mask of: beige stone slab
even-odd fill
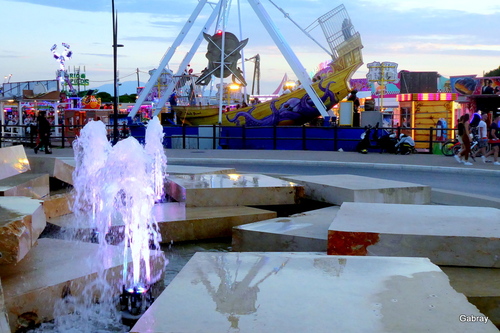
[[[166,193],[179,202],[185,202],[187,207],[206,207],[229,206],[254,205],[276,205],[293,204],[298,203],[303,196],[303,187],[294,183],[276,178],[257,174],[207,174],[205,175],[176,175],[168,177],[166,187]]]
[[[112,287],[116,296],[120,293],[123,264],[123,247],[109,246],[104,259],[99,259],[99,245],[90,243],[41,238],[25,259],[16,265],[1,266],[0,273],[4,290],[5,304],[11,328],[15,328],[19,316],[27,312],[32,312],[36,314],[39,321],[49,320],[53,319],[54,306],[69,290],[74,297],[81,297],[82,290],[96,279],[98,271],[97,262],[104,262],[105,277]],[[165,259],[163,253],[159,251],[152,255],[153,282],[162,280],[163,269],[165,265]]]
[[[1,282],[1,278],[0,281],[0,333],[10,333],[11,331],[9,326],[7,314],[5,306],[3,291],[2,285]]]
[[[58,179],[69,184],[73,185],[73,174],[75,167],[75,162],[74,158],[66,158],[58,157],[54,162],[54,166],[53,177]]]
[[[249,207],[241,206],[219,207],[215,209],[211,207],[187,207],[182,203],[168,203],[156,204],[153,208],[153,213],[160,228],[163,243],[167,243],[173,241],[182,241],[206,239],[224,237],[230,237],[232,233],[232,228],[235,226],[276,217],[276,212]],[[64,229],[71,228],[75,228],[73,214],[68,214],[63,216],[47,219],[50,223]],[[80,225],[77,234],[89,237],[92,226],[84,221]],[[122,221],[116,219],[112,221],[111,233],[118,235],[115,233],[123,233],[123,225]]]
[[[39,199],[47,196],[50,192],[50,183],[48,174],[39,174],[28,172],[16,175],[0,180],[0,196],[24,196]]]
[[[180,241],[197,240],[224,237],[231,237],[233,227],[248,223],[264,220],[275,217],[277,212],[242,206],[218,207],[185,207],[185,205],[180,203],[167,203],[165,204],[157,204],[154,208],[154,214],[159,225],[163,243],[167,243],[173,241]]]
[[[232,246],[232,250],[238,252],[274,252],[278,251],[309,252],[327,252],[327,243],[328,229],[333,219],[340,208],[339,206],[329,207],[305,212],[287,217],[283,217],[266,220],[238,226],[233,228]]]
[[[43,208],[46,216],[48,220],[54,218],[72,213],[73,198],[71,193],[64,193],[60,194],[52,195],[43,199]]]
[[[195,166],[178,165],[168,164],[167,167],[167,173],[171,175],[184,174],[235,174],[237,169],[231,168],[219,168],[215,167]]]
[[[341,207],[329,228],[328,237],[328,253],[338,255],[398,256],[407,257],[426,257],[436,264],[443,265],[473,267],[493,267],[500,268],[500,210],[494,208],[427,205],[412,205],[345,202]]]
[[[464,323],[459,320],[461,314],[485,318],[462,294],[455,291],[450,285],[446,275],[426,258],[331,256],[309,253],[217,253],[197,252],[140,319],[130,332],[140,333],[193,332],[438,332],[470,333],[499,332],[491,322]]]
[[[30,170],[30,165],[28,160],[23,145],[17,145],[13,146],[0,148],[0,179],[7,178]]]
[[[31,170],[36,173],[44,173],[49,174],[50,177],[54,177],[54,167],[56,159],[57,158],[52,156],[54,155],[49,155],[39,154],[34,156],[30,155],[29,159],[29,163],[31,167]]]
[[[468,298],[469,302],[475,305],[484,315],[488,316],[495,325],[500,326],[500,269],[496,268],[480,268],[441,266],[442,271],[449,277],[451,286],[457,291],[462,293]]]
[[[0,264],[11,264],[16,263],[23,259],[33,246],[44,229],[46,225],[46,218],[40,200],[24,197],[0,197],[0,254]]]
[[[303,184],[306,197],[314,200],[339,205],[345,202],[389,203],[400,204],[430,204],[431,200],[431,187],[412,183],[345,174],[341,175],[288,176],[283,178],[296,183]]]

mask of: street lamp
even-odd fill
[[[117,144],[119,136],[118,121],[118,88],[117,65],[117,47],[121,47],[125,46],[121,44],[117,44],[117,15],[115,9],[114,0],[112,0],[112,14],[113,36],[113,64],[114,84],[113,113],[113,117],[114,121],[113,126],[113,144]]]

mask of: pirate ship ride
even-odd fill
[[[213,80],[220,79],[219,90],[225,85],[224,79],[229,77],[240,86],[247,86],[242,70],[236,65],[241,58],[241,52],[249,40],[239,41],[235,35],[225,31],[224,18],[216,26],[216,33],[212,35],[202,32],[180,65],[178,71],[161,92],[154,115],[158,114],[169,98],[175,92],[189,90],[191,96],[186,103],[170,103],[172,110],[183,124],[193,125],[256,126],[291,125],[301,125],[321,116],[328,116],[327,111],[349,94],[350,90],[349,81],[354,73],[363,63],[361,51],[363,47],[359,33],[354,29],[345,7],[341,5],[323,15],[310,25],[312,29],[320,27],[327,42],[321,43],[315,40],[310,33],[311,29],[299,29],[309,38],[330,55],[331,61],[311,78],[280,33],[259,1],[247,0],[302,84],[298,89],[265,102],[236,109],[228,108],[226,100],[220,91],[218,103],[214,106],[196,99],[202,94],[192,94],[196,88],[206,86]],[[201,0],[189,20],[163,58],[158,70],[154,71],[129,115],[132,119],[159,79],[163,69],[167,66],[176,48],[181,42],[206,2]],[[207,66],[198,77],[184,71],[200,44],[205,39],[208,43],[206,56],[209,62]],[[227,9],[226,1],[220,0],[214,8],[203,30],[207,30],[213,23],[216,17],[225,17]]]

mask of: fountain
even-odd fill
[[[38,332],[87,332],[91,326],[91,331],[126,331],[125,327],[117,320],[121,317],[123,324],[133,324],[152,303],[151,284],[160,279],[151,272],[150,260],[151,250],[158,250],[161,239],[158,226],[151,212],[156,201],[160,200],[163,194],[163,183],[166,173],[166,157],[162,147],[163,129],[158,119],[154,118],[149,122],[146,134],[146,143],[143,147],[133,136],[125,139],[112,146],[108,140],[105,124],[100,121],[91,121],[83,128],[79,137],[73,144],[76,166],[73,174],[74,188],[74,198],[73,211],[75,219],[75,231],[81,226],[91,224],[93,232],[90,239],[99,245],[98,258],[92,258],[92,264],[100,267],[108,260],[110,251],[115,250],[117,245],[123,247],[123,268],[119,286],[110,284],[106,278],[104,269],[96,269],[99,273],[97,278],[83,289],[80,297],[75,297],[69,293],[56,305],[55,323],[42,325]],[[121,224],[120,233],[110,229],[117,224]],[[74,240],[77,236],[74,231],[68,236]],[[116,297],[121,290],[121,296]]]

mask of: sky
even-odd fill
[[[362,39],[364,64],[352,78],[365,78],[368,70],[366,64],[375,61],[397,62],[398,70],[421,71],[435,71],[446,77],[457,75],[481,75],[500,66],[500,38],[497,30],[500,17],[500,3],[491,1],[486,4],[462,0],[363,0],[342,2],[321,0],[261,0],[263,6],[307,71],[312,73],[323,62],[329,59],[328,54],[302,34],[273,4],[281,8],[302,28],[307,27],[322,15],[342,4],[346,7],[352,22]],[[113,82],[113,65],[111,0],[0,0],[2,10],[3,28],[0,34],[0,75],[11,82],[54,80],[59,66],[49,49],[56,43],[58,51],[63,51],[62,43],[68,43],[73,54],[64,64],[72,70],[75,66],[85,71],[91,89]],[[148,71],[157,67],[197,5],[198,0],[115,0],[118,22],[118,43],[125,46],[118,49],[117,61],[120,81],[138,81],[146,83],[149,77]],[[275,90],[285,73],[292,79],[297,78],[246,0],[240,0],[242,21],[240,30],[237,0],[232,0],[227,30],[250,40],[244,50],[245,59],[259,54],[261,59],[261,94],[268,94]],[[211,11],[207,4],[167,67],[175,72],[197,36]],[[208,65],[205,56],[207,45],[204,41],[190,64],[196,74]],[[247,81],[251,87],[254,63],[244,62]],[[317,29],[310,34],[321,36],[321,32]],[[135,91],[120,91],[121,94]]]

